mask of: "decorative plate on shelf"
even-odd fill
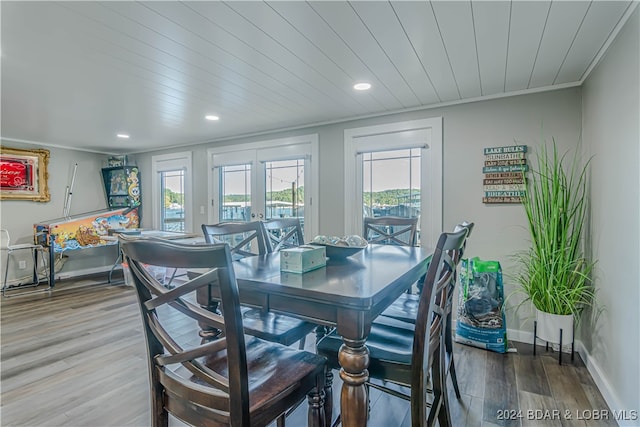
[[[366,248],[368,244],[367,240],[357,235],[340,237],[334,236],[316,236],[310,244],[313,245],[324,246],[326,249],[326,254],[329,259],[343,259],[352,256]]]

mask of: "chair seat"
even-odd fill
[[[323,394],[326,360],[312,353],[261,340],[244,333],[238,290],[229,246],[225,244],[191,245],[157,239],[120,236],[124,258],[131,270],[145,332],[151,401],[151,424],[155,427],[168,427],[170,414],[188,424],[196,426],[266,426],[277,420],[277,426],[283,426],[285,416],[307,398],[309,403],[308,422],[315,427],[325,426]],[[187,269],[209,269],[172,289],[168,289],[148,271],[148,265]],[[196,321],[214,331],[224,331],[224,338],[195,342],[195,329],[192,334],[174,326],[184,323],[183,319]],[[215,313],[217,306],[211,303],[210,289],[215,281],[217,287],[221,314]],[[202,289],[208,303],[205,310],[193,294]]]
[[[264,312],[257,308],[242,307],[243,322],[245,333],[268,341],[275,342],[288,346],[303,339],[310,333],[314,331],[317,325],[312,323],[300,320],[290,316],[278,314],[271,312]]]
[[[420,295],[411,294],[402,294],[385,310],[380,314],[383,316],[415,324],[417,315]]]
[[[384,317],[378,317],[372,325],[371,331],[367,339],[366,344],[369,350],[369,358],[370,362],[368,370],[372,378],[383,378],[390,379],[394,382],[398,381],[402,384],[411,384],[411,364],[414,333],[414,325]],[[342,337],[334,331],[317,342],[317,353],[327,358],[328,365],[335,370],[340,367],[337,357],[338,352],[342,344]]]
[[[262,425],[273,418],[273,413],[280,413],[306,397],[306,390],[313,387],[318,377],[324,377],[324,358],[309,352],[301,351],[286,347],[249,336],[245,336],[250,409],[252,425]],[[228,361],[225,352],[220,352],[199,360],[209,368],[228,379]],[[181,364],[174,374],[206,388],[211,387],[197,376],[193,375]],[[169,388],[169,384],[165,384],[167,374],[172,375],[162,370],[168,368],[158,368],[162,384]],[[291,386],[296,383],[296,387]]]
[[[313,332],[317,325],[289,316],[262,310],[258,308],[245,307],[241,307],[242,319],[245,333],[258,338],[288,346],[305,338],[309,333]],[[201,288],[196,291],[196,297],[197,303],[204,307],[209,306],[211,302],[207,288]]]

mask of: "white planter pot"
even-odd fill
[[[573,326],[574,320],[573,315],[559,315],[543,312],[536,309],[537,332],[536,333],[537,338],[538,338],[553,344],[560,344],[560,330],[562,330],[562,346],[573,343]]]

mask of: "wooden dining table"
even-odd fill
[[[370,244],[362,251],[350,257],[339,259],[328,259],[326,267],[301,274],[280,271],[280,253],[248,257],[233,261],[241,303],[296,317],[322,325],[335,326],[343,341],[339,357],[341,367],[340,376],[343,382],[340,401],[342,423],[345,427],[362,426],[367,424],[368,404],[367,386],[369,355],[366,342],[373,320],[414,283],[427,272],[430,251],[423,248]]]

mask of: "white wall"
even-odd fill
[[[501,261],[505,272],[505,292],[511,293],[513,288],[507,275],[512,272],[510,256],[516,251],[525,249],[528,245],[524,214],[521,205],[482,205],[482,168],[484,160],[483,148],[517,143],[527,145],[532,149],[540,143],[543,135],[547,138],[555,137],[560,146],[566,148],[573,147],[579,142],[581,121],[581,91],[579,87],[557,91],[533,94],[385,116],[268,135],[263,137],[246,138],[218,143],[222,145],[272,139],[286,136],[319,133],[320,179],[319,199],[320,213],[319,229],[321,234],[338,235],[345,233],[343,205],[344,168],[344,129],[429,117],[443,117],[444,162],[444,190],[443,223],[445,229],[450,229],[463,220],[475,221],[476,226],[468,245],[467,255]],[[199,206],[210,207],[207,195],[206,149],[216,145],[212,143],[193,147],[194,187],[194,201],[190,211],[194,214],[194,229],[207,220],[207,216],[199,214]],[[151,155],[169,151],[167,150],[137,156],[142,176],[143,204],[150,210]],[[508,328],[513,329],[525,329],[532,333],[532,321],[523,325],[521,318],[529,315],[525,308],[518,316],[508,312]],[[147,214],[143,222],[145,226],[151,227],[151,215]],[[186,151],[184,146],[173,151]]]
[[[639,63],[640,39],[639,10],[636,10],[602,60],[583,85],[583,128],[586,152],[593,156],[591,198],[592,205],[591,240],[593,255],[599,262],[595,282],[598,292],[597,300],[604,310],[598,322],[594,324],[584,324],[582,334],[586,349],[590,353],[593,372],[601,378],[604,387],[599,388],[609,391],[608,401],[612,409],[640,411],[640,316],[640,181],[639,82],[640,70]],[[638,425],[636,420],[628,425]]]

